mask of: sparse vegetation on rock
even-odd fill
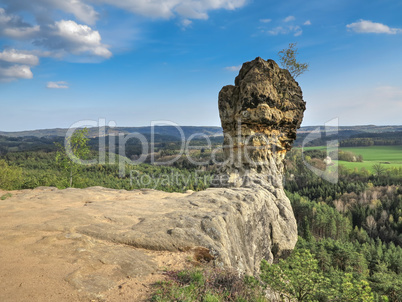
[[[281,50],[278,54],[280,58],[280,63],[282,67],[283,68],[288,70],[294,78],[296,78],[305,72],[308,71],[309,64],[307,63],[302,63],[298,61],[297,56],[298,54],[297,43],[289,43],[289,44],[288,48]]]

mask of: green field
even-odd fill
[[[402,146],[371,146],[369,147],[348,147],[340,148],[340,150],[353,152],[354,154],[359,155],[359,154],[363,156],[364,161],[376,161],[378,162],[385,161],[402,164]]]
[[[402,146],[369,146],[367,147],[347,147],[339,148],[339,150],[348,151],[353,153],[356,155],[363,155],[363,162],[353,162],[339,161],[339,164],[351,169],[358,168],[365,168],[370,171],[372,171],[372,165],[379,163],[383,164],[385,168],[402,168]],[[326,148],[325,146],[321,146],[317,147],[311,147],[303,148],[306,150],[318,149],[322,150]]]

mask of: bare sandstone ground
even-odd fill
[[[15,301],[144,301],[148,298],[153,282],[164,279],[163,270],[180,269],[187,265],[192,258],[192,252],[151,251],[123,244],[115,243],[77,233],[76,228],[87,223],[97,224],[100,220],[112,224],[114,217],[125,216],[124,200],[136,204],[138,210],[137,217],[133,212],[131,218],[134,223],[141,220],[147,211],[154,212],[164,208],[157,204],[158,199],[162,204],[165,197],[175,195],[154,190],[151,195],[146,191],[129,192],[99,188],[58,190],[53,188],[38,188],[34,190],[11,191],[12,197],[0,201],[0,302]],[[106,210],[102,213],[99,209],[92,209],[87,205],[101,200],[105,207],[113,205],[117,210]],[[0,191],[0,197],[8,192]]]
[[[262,257],[270,261],[293,248],[297,237],[296,225],[290,203],[281,188],[266,190],[260,187],[252,188],[212,188],[201,192],[169,193],[152,190],[116,190],[99,187],[59,190],[55,188],[42,187],[31,190],[11,191],[12,196],[0,201],[0,301],[143,301],[149,296],[151,283],[164,278],[163,270],[177,270],[194,263],[194,259],[213,260],[215,265],[231,267],[248,274],[257,273]],[[0,191],[0,197],[7,192]]]

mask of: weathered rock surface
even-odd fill
[[[292,142],[296,139],[296,130],[300,127],[306,107],[302,97],[302,90],[287,70],[281,68],[272,60],[265,61],[259,57],[252,61],[244,63],[235,81],[235,85],[230,85],[223,87],[219,94],[219,109],[221,121],[225,137],[224,142],[224,153],[226,162],[221,171],[221,185],[232,187],[261,185],[268,189],[272,187],[281,187],[283,171],[283,161],[286,151],[290,150]]]
[[[296,229],[292,220],[292,210],[288,204],[270,192],[254,188],[216,189],[181,194],[147,190],[126,191],[95,187],[86,189],[68,189],[42,188],[12,192],[12,197],[0,201],[0,288],[0,301],[79,301],[78,297],[105,298],[111,290],[119,291],[118,286],[132,280],[140,282],[164,268],[172,268],[169,263],[185,262],[181,251],[196,251],[195,247],[204,247],[208,249],[203,258],[215,258],[216,264],[234,267],[244,272],[253,273],[263,257],[271,261],[274,256],[293,248],[296,236]],[[112,301],[126,301],[121,298]],[[161,263],[161,257],[166,259]]]

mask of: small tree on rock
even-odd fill
[[[296,47],[297,43],[290,43],[288,48],[284,49],[279,52],[278,53],[280,59],[280,63],[281,67],[288,70],[294,78],[296,78],[308,70],[309,64],[305,63],[301,63],[297,61],[298,50]]]

